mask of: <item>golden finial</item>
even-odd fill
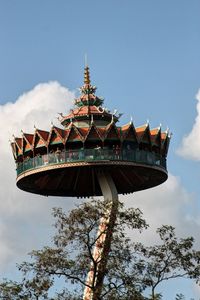
[[[86,85],[90,85],[90,76],[88,64],[87,54],[85,54],[85,61],[84,76],[84,84]]]
[[[84,76],[84,84],[86,85],[90,85],[90,78],[89,67],[87,66],[85,67]]]

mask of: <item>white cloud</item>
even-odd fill
[[[197,101],[197,116],[194,123],[193,127],[190,133],[183,138],[182,143],[180,147],[177,152],[179,152],[177,153],[185,158],[186,158],[194,160],[200,160],[200,115],[200,90],[199,90],[196,96]]]
[[[129,207],[133,206],[141,209],[147,222],[150,226],[150,229],[145,232],[141,235],[136,234],[136,237],[142,239],[147,242],[152,244],[157,241],[155,233],[156,229],[162,225],[171,225],[175,227],[178,235],[182,237],[191,235],[196,236],[196,240],[198,241],[198,233],[200,229],[199,218],[198,211],[194,209],[196,201],[195,196],[187,192],[187,190],[183,187],[179,178],[170,174],[168,180],[163,184],[157,187],[147,190],[135,193],[135,194],[124,197],[124,201],[126,202]],[[199,245],[200,248],[200,242]]]
[[[30,194],[19,190],[16,186],[15,181],[16,176],[15,171],[15,164],[13,159],[9,142],[9,138],[12,138],[12,134],[18,136],[22,136],[20,131],[22,128],[25,132],[34,133],[34,124],[41,129],[50,130],[50,126],[51,119],[56,125],[56,118],[57,112],[67,113],[72,105],[72,100],[75,96],[73,92],[62,86],[58,82],[40,83],[30,91],[21,96],[13,103],[8,103],[0,106],[0,192],[0,255],[1,275],[3,276],[6,271],[20,258],[32,249],[40,245],[44,242],[46,236],[50,237],[45,233],[50,232],[52,220],[51,215],[51,207],[56,205],[58,200],[51,197],[48,198]],[[71,206],[75,201],[61,198],[58,205]]]

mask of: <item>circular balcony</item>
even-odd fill
[[[101,190],[96,177],[96,173],[102,170],[107,171],[111,174],[116,185],[119,194],[129,193],[155,186],[164,182],[167,178],[166,159],[157,153],[136,149],[109,149],[95,148],[93,149],[65,150],[61,151],[59,150],[42,155],[38,155],[32,158],[27,158],[22,162],[17,164],[17,184],[20,189],[30,192],[44,195],[73,196],[84,197],[101,195]]]

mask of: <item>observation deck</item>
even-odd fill
[[[45,195],[70,196],[88,197],[92,195],[97,196],[101,195],[101,190],[99,186],[96,174],[102,170],[106,170],[111,173],[119,194],[123,194],[130,193],[155,186],[167,180],[166,159],[160,155],[152,152],[137,149],[131,150],[123,148],[121,150],[105,149],[95,149],[65,150],[42,155],[38,155],[33,158],[29,158],[22,162],[17,164],[17,186],[20,188],[29,192]],[[89,186],[88,181],[92,183]]]
[[[86,197],[103,195],[98,180],[98,172],[108,172],[112,178],[119,194],[126,194],[156,186],[164,182],[167,178],[167,172],[166,161],[170,138],[169,130],[162,131],[160,126],[151,130],[148,123],[138,127],[133,124],[132,120],[127,124],[120,126],[116,126],[122,114],[118,113],[116,109],[112,112],[103,106],[104,101],[103,98],[96,96],[96,86],[91,85],[90,80],[89,67],[86,65],[84,75],[84,85],[80,88],[81,96],[74,100],[75,106],[66,116],[59,112],[59,120],[62,128],[52,125],[51,130],[46,131],[36,128],[33,134],[22,132],[22,137],[15,137],[11,145],[17,168],[17,186],[21,189],[28,192],[49,196],[63,196]]]

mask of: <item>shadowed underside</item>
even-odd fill
[[[97,178],[97,172],[101,171],[101,170],[109,172],[115,184],[119,194],[126,194],[150,188],[158,185],[167,180],[167,172],[164,168],[156,166],[150,166],[131,162],[113,161],[106,162],[100,161],[102,162],[94,162],[90,163],[84,162],[58,164],[39,168],[27,171],[19,175],[17,179],[17,186],[21,189],[28,192],[49,196],[67,196],[78,197],[101,196],[102,194]]]

